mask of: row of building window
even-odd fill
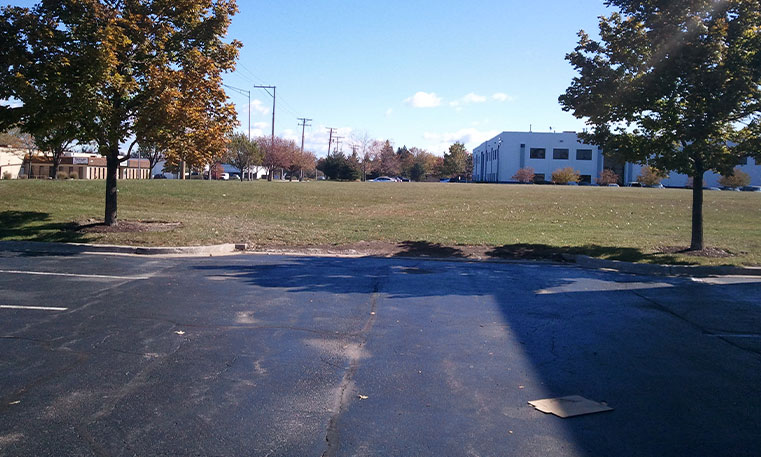
[[[554,148],[553,151],[553,160],[569,160],[569,149]],[[590,149],[576,149],[576,160],[592,160],[593,151]],[[546,150],[543,148],[530,148],[530,159],[546,159]]]

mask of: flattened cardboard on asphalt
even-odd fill
[[[614,410],[606,404],[587,399],[576,394],[571,396],[536,400],[527,402],[542,413],[553,414],[562,418],[566,418],[583,415]]]

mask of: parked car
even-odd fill
[[[219,180],[229,180],[230,178],[230,174],[228,173],[220,173],[218,177]]]
[[[626,187],[643,187],[641,183],[636,181],[632,182],[630,182],[626,184]]]
[[[704,185],[703,190],[720,191],[721,189],[719,187],[713,186],[705,186]]]
[[[165,175],[163,174],[155,174],[153,177],[153,179],[167,179]]]
[[[664,188],[663,184],[659,184],[661,183],[653,185],[648,185],[642,187],[655,188],[662,189]]]
[[[390,177],[386,176],[380,176],[370,181],[373,182],[396,182],[396,180]]]
[[[229,179],[241,181],[241,177],[239,173],[230,173],[229,175]]]
[[[761,192],[761,186],[744,186],[740,188],[741,191],[750,192]]]
[[[721,190],[726,191],[740,191],[740,188],[736,187],[721,186]]]
[[[608,186],[606,187],[621,187],[616,183],[610,183],[606,185]]]

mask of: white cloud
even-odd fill
[[[254,113],[258,113],[264,115],[269,113],[270,112],[269,105],[265,105],[262,101],[258,99],[255,99],[251,101],[251,111]]]
[[[499,92],[492,95],[492,99],[501,102],[506,102],[513,101],[514,99],[515,98],[505,93],[504,93]]]
[[[427,108],[441,106],[442,98],[437,96],[435,93],[418,92],[411,97],[404,100],[404,102],[416,108]]]
[[[393,114],[393,110],[392,108],[388,108],[385,113],[385,117],[388,118]]]
[[[483,103],[487,101],[487,97],[480,95],[471,92],[459,99],[449,103],[451,107],[457,108],[458,112],[460,106],[470,104]]]

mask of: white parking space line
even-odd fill
[[[150,278],[146,276],[119,276],[103,275],[81,274],[51,272],[22,271],[16,270],[0,270],[0,273],[12,274],[29,275],[56,276],[95,279],[125,280],[146,280]]]
[[[67,311],[69,308],[57,307],[53,307],[31,306],[9,305],[0,305],[0,309],[11,309],[28,310],[51,311]]]

